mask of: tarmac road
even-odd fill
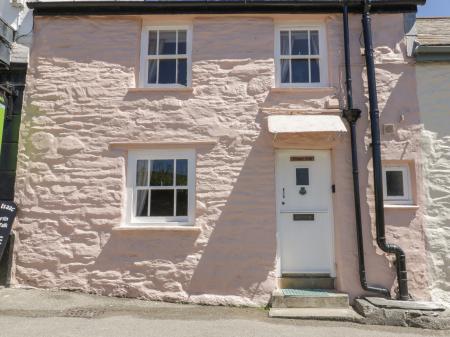
[[[59,292],[40,290],[0,289],[0,337],[73,337],[77,336],[114,337],[142,337],[146,336],[163,337],[283,337],[291,336],[300,337],[419,337],[450,336],[450,331],[434,331],[408,328],[372,326],[340,322],[312,321],[273,319],[267,317],[267,311],[260,309],[199,306],[113,298],[67,292]]]

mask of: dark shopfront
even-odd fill
[[[12,60],[10,54],[15,32],[8,26],[4,22],[0,20],[0,98],[0,107],[4,110],[0,114],[1,121],[0,126],[3,124],[1,143],[0,162],[0,202],[10,202],[14,200],[14,191],[16,172],[19,133],[21,118],[21,114],[23,99],[23,94],[26,76],[27,63],[17,63]],[[14,237],[10,236],[9,240],[4,240],[3,244],[7,244],[0,262],[0,285],[7,285],[9,282],[9,273],[12,255],[11,254],[14,242]]]

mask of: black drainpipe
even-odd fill
[[[363,31],[368,84],[372,146],[374,184],[375,204],[377,245],[385,252],[396,255],[396,261],[397,279],[399,291],[399,300],[409,300],[405,253],[399,246],[392,244],[386,242],[383,192],[382,179],[382,168],[379,119],[379,113],[375,69],[374,63],[370,11],[371,0],[361,0],[364,6],[362,18]]]
[[[361,216],[360,192],[358,162],[356,132],[356,124],[361,114],[361,110],[353,107],[351,64],[350,59],[349,32],[349,27],[348,2],[346,1],[343,8],[344,47],[346,82],[347,108],[343,112],[343,117],[346,119],[350,126],[352,161],[353,185],[356,229],[359,267],[359,275],[361,287],[366,291],[378,293],[386,297],[390,297],[390,293],[388,289],[380,287],[372,286],[368,285],[366,277],[364,249],[362,223]]]

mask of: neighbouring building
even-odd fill
[[[426,212],[424,217],[426,225],[426,237],[430,260],[430,267],[431,273],[430,284],[431,294],[434,301],[439,301],[449,304],[450,300],[450,147],[450,103],[449,99],[450,85],[450,18],[419,18],[417,22],[417,41],[416,54],[417,64],[416,69],[418,100],[421,113],[420,117],[424,127],[423,144],[422,149],[423,157],[424,185]]]
[[[0,4],[0,200],[9,201],[14,200],[14,185],[15,181],[19,134],[24,88],[28,59],[29,47],[31,43],[32,25],[32,16],[25,4],[25,0],[2,0]],[[0,264],[0,285],[9,284],[9,270],[11,269],[12,247],[13,238],[9,241],[10,245],[1,259]]]
[[[330,288],[354,297],[370,294],[360,286],[350,130],[341,113],[347,108],[342,1],[272,1],[240,2],[224,0],[206,4],[201,1],[29,2],[34,11],[34,27],[20,137],[15,199],[19,207],[12,281],[17,285],[78,290],[108,295],[214,304],[266,305],[275,288]],[[363,111],[356,127],[356,152],[359,158],[360,196],[367,282],[387,288],[395,298],[397,290],[395,257],[377,248],[375,216],[384,210],[387,242],[398,244],[406,252],[409,292],[414,299],[430,300],[433,275],[428,268],[426,237],[424,227],[426,217],[421,152],[422,146],[421,105],[416,94],[416,71],[410,31],[416,8],[424,0],[396,1],[378,0],[372,5],[372,26],[380,115],[384,194],[381,199],[374,199],[373,145],[368,114],[368,86],[374,84],[366,74],[366,58],[362,48],[361,1],[350,1],[349,41],[353,89],[353,106]],[[385,203],[381,210],[375,207],[375,200]]]

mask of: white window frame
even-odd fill
[[[128,152],[127,169],[127,180],[126,184],[127,192],[127,212],[126,216],[127,222],[125,226],[129,225],[133,226],[137,225],[148,226],[193,226],[195,217],[195,179],[196,153],[194,149],[153,149],[149,150],[131,150]],[[169,159],[173,160],[180,159],[188,159],[188,183],[187,187],[188,193],[188,216],[153,217],[135,217],[135,202],[138,188],[136,186],[136,170],[137,160],[164,160]],[[155,186],[148,189],[176,189],[176,186]],[[176,201],[175,208],[176,210]]]
[[[406,165],[387,165],[383,167],[383,191],[384,199],[387,204],[402,204],[407,205],[413,203],[412,197],[411,186],[411,178],[409,165],[405,164]],[[386,172],[388,171],[401,171],[403,179],[403,186],[404,196],[387,196],[387,183]]]
[[[140,66],[139,77],[139,86],[145,88],[189,88],[192,84],[192,26],[186,24],[184,25],[171,25],[143,26],[141,34]],[[186,86],[176,83],[170,84],[148,83],[148,60],[153,59],[178,59],[181,58],[187,58],[187,84]],[[186,30],[186,54],[168,55],[148,55],[148,37],[149,31],[154,31],[154,30],[158,31],[165,30]],[[157,50],[159,50],[159,35],[158,33]],[[177,73],[178,69],[176,69]]]
[[[275,81],[276,87],[283,88],[283,87],[292,88],[299,88],[324,87],[328,86],[328,60],[327,41],[325,25],[324,23],[313,23],[309,24],[282,24],[276,26],[275,31]],[[316,83],[281,83],[281,59],[312,59],[311,55],[305,56],[301,56],[301,55],[293,57],[291,56],[281,55],[280,46],[280,32],[287,30],[291,31],[294,30],[319,30],[319,56],[320,82]],[[310,78],[311,80],[311,73]]]

